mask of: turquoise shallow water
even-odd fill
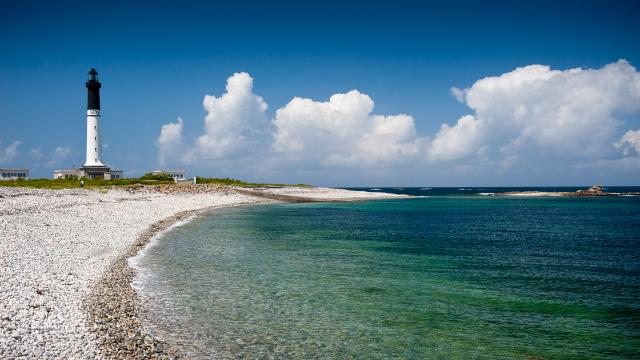
[[[306,358],[640,358],[640,198],[498,198],[474,196],[445,196],[420,199],[333,204],[280,204],[221,209],[175,229],[163,236],[138,259],[140,274],[134,281],[145,301],[146,321],[152,331],[193,357],[263,358],[267,357]]]

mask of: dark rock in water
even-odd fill
[[[614,196],[619,194],[615,194],[611,193],[605,191],[603,186],[601,185],[595,185],[585,190],[578,190],[574,193],[571,193],[570,196]]]

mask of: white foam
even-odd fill
[[[158,245],[160,239],[164,237],[169,232],[179,227],[187,224],[195,219],[198,215],[192,215],[185,219],[177,221],[165,229],[153,235],[144,248],[139,251],[136,255],[128,259],[127,260],[128,266],[138,271],[137,275],[133,278],[131,285],[137,292],[143,288],[146,281],[151,275],[147,268],[144,267],[140,264],[150,249]]]

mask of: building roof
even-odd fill
[[[155,170],[151,172],[153,173],[182,173],[187,172],[183,169],[164,169],[162,170]]]
[[[22,172],[27,172],[30,170],[27,168],[0,168],[0,171],[5,171]]]

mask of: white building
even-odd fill
[[[54,179],[69,179],[90,178],[96,178],[96,176],[93,177],[86,173],[84,168],[77,168],[73,169],[69,169],[55,170],[53,176]],[[106,180],[119,179],[123,178],[123,170],[115,170],[109,169],[109,171],[102,174],[102,177]]]
[[[123,178],[123,171],[121,170],[116,170],[110,169],[110,171],[104,174],[104,179],[106,180],[119,179]]]
[[[12,180],[25,179],[25,180],[29,178],[29,169],[21,168],[0,168],[0,181],[8,181]]]
[[[175,181],[184,181],[186,178],[186,171],[184,170],[177,170],[173,169],[171,170],[158,170],[152,171],[153,176],[154,175],[168,175],[172,177]]]
[[[81,170],[82,169],[63,169],[59,170],[55,170],[53,176],[54,179],[74,179],[82,177]]]

